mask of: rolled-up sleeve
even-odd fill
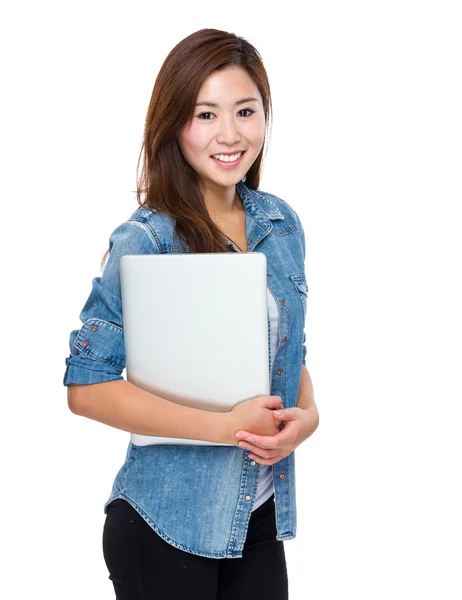
[[[65,359],[66,368],[63,381],[64,386],[72,384],[85,385],[123,379],[122,373],[125,367],[125,350],[122,315],[122,305],[120,285],[120,257],[129,254],[153,254],[159,251],[155,240],[145,225],[141,221],[127,220],[113,231],[109,240],[110,253],[102,275],[93,279],[91,291],[80,314],[81,328],[70,332],[69,345],[70,355]]]

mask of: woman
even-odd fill
[[[138,209],[110,235],[109,257],[102,276],[93,279],[92,290],[80,315],[82,328],[71,332],[65,377],[71,411],[132,433],[224,442],[232,446],[166,445],[136,446],[129,442],[126,459],[114,481],[112,492],[104,507],[106,515],[103,537],[103,553],[118,599],[169,599],[186,598],[205,600],[247,599],[285,600],[289,593],[283,541],[296,537],[295,472],[294,449],[314,432],[319,422],[310,376],[306,368],[305,323],[307,288],[304,270],[305,246],[303,228],[296,212],[284,200],[258,189],[266,130],[272,107],[267,75],[258,52],[249,42],[231,33],[205,28],[183,39],[167,56],[156,79],[146,119],[141,176],[138,183]],[[224,252],[265,252],[268,268],[268,302],[271,349],[271,395],[242,402],[227,413],[215,413],[181,406],[142,390],[121,377],[125,364],[119,272],[119,258],[125,254]]]

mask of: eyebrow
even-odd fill
[[[254,97],[247,97],[237,101],[235,104],[235,106],[249,102],[254,101],[258,102],[258,99]],[[195,107],[199,106],[204,106],[215,107],[213,108],[219,107],[219,105],[215,103],[208,101],[203,101],[196,103]]]

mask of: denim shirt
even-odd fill
[[[237,446],[165,445],[136,446],[129,441],[125,461],[115,478],[110,496],[104,506],[104,513],[112,500],[120,498],[130,503],[156,532],[171,545],[189,553],[212,558],[241,558],[258,483],[260,465],[248,457],[249,452]],[[297,213],[284,200],[266,192],[250,189],[242,181],[235,185],[246,213],[246,232],[248,251],[264,252],[267,259],[267,284],[279,308],[279,341],[272,374],[271,394],[280,396],[285,407],[296,407],[302,364],[306,364],[305,321],[308,289],[305,274],[305,242],[303,229]],[[109,239],[110,254],[102,276],[92,279],[92,289],[80,315],[83,327],[70,333],[70,354],[67,358],[63,384],[91,384],[121,379],[125,364],[119,265],[120,257],[126,254],[172,253],[188,252],[188,247],[174,232],[174,219],[162,212],[139,207],[128,219],[114,230]],[[277,540],[290,540],[296,537],[295,451],[273,465]],[[230,251],[238,251],[234,244],[225,237]]]

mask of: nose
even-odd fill
[[[238,124],[233,116],[224,116],[220,121],[218,134],[217,135],[217,143],[223,143],[229,145],[233,145],[240,141],[240,137]]]

